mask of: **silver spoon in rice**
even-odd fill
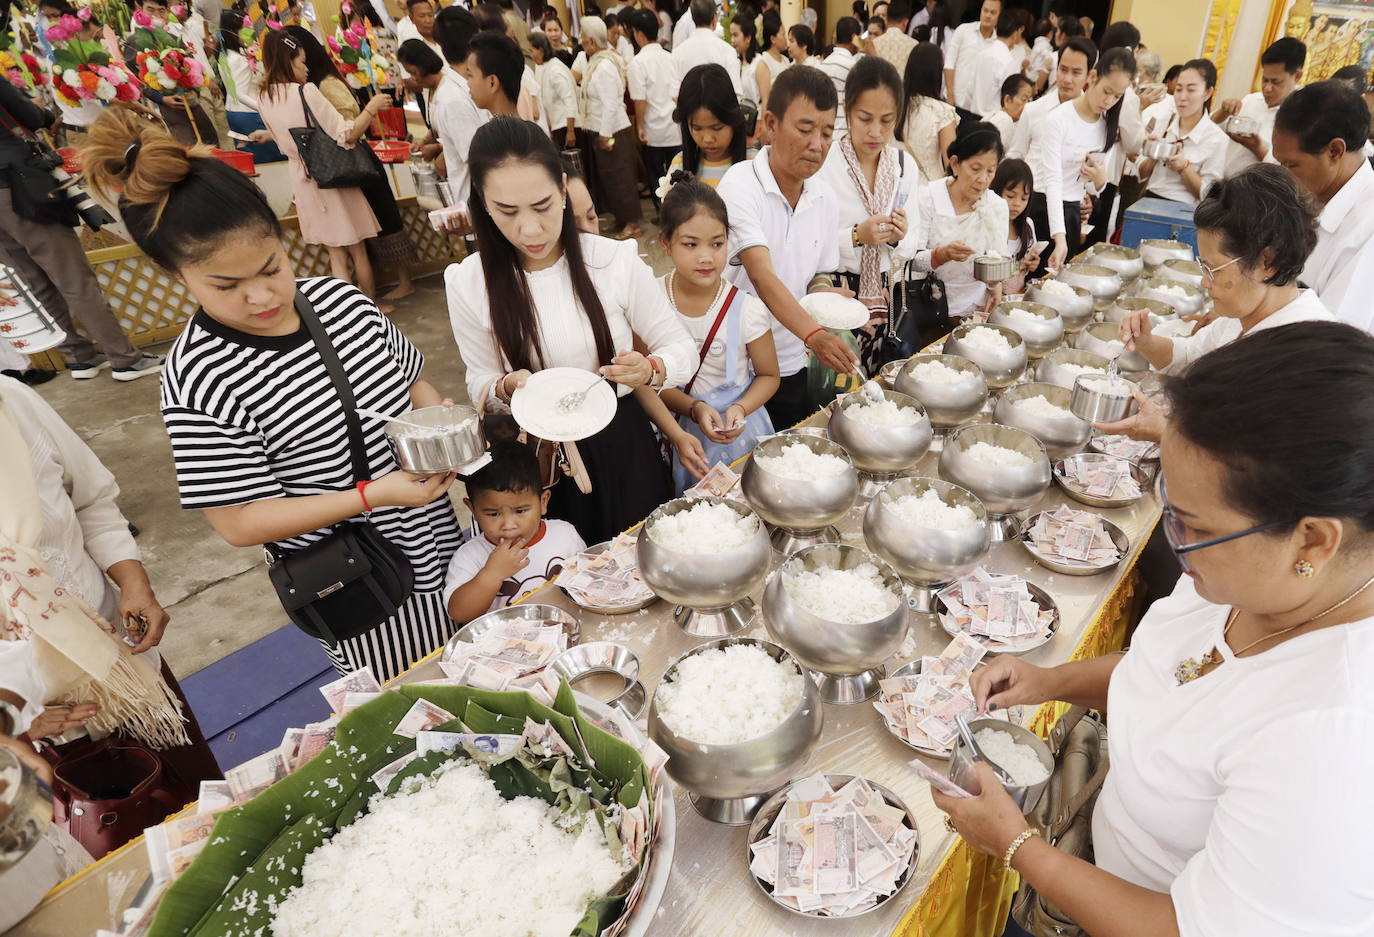
[[[588,393],[604,380],[599,374],[586,388],[580,391],[566,393],[555,402],[555,409],[561,414],[569,414],[577,411],[582,407]]]

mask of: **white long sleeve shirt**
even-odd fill
[[[626,85],[614,63],[604,59],[594,66],[590,74],[584,76],[587,92],[587,102],[586,129],[602,137],[612,138],[617,133],[629,127],[630,123],[624,104]]]
[[[233,88],[226,86],[226,110],[234,112],[258,112],[258,97],[261,87],[262,75],[250,65],[246,56],[239,52],[228,52],[227,57]]]
[[[540,96],[541,110],[551,131],[565,130],[570,119],[575,121],[578,115],[577,86],[570,69],[560,59],[554,58],[537,67],[537,75],[540,85]]]
[[[645,342],[652,354],[661,357],[666,368],[665,386],[682,386],[697,368],[698,348],[671,308],[651,269],[639,257],[634,240],[621,242],[583,233],[580,238],[585,263],[606,316],[615,350],[630,348],[635,334]],[[495,379],[512,368],[496,342],[492,324],[493,308],[487,291],[479,252],[448,268],[444,276],[452,329],[466,370],[465,380],[471,400],[477,401]],[[577,305],[566,255],[550,267],[524,275],[542,338],[543,367],[571,366],[591,372],[611,362],[598,360],[595,338],[586,316]],[[630,390],[622,385],[615,385],[622,396]]]
[[[995,34],[991,37],[983,37],[979,23],[975,21],[959,25],[946,47],[945,68],[954,72],[955,77],[953,90],[954,104],[967,110],[974,110],[972,97],[976,62],[979,53],[989,44],[997,42]]]
[[[1173,353],[1170,363],[1162,372],[1168,374],[1178,374],[1203,355],[1232,342],[1263,330],[1306,321],[1331,321],[1333,316],[1313,290],[1301,290],[1296,299],[1272,313],[1246,333],[1242,333],[1240,320],[1232,317],[1220,317],[1200,328],[1191,336],[1172,337]]]
[[[695,28],[681,43],[675,41],[672,56],[677,68],[677,81],[673,95],[675,100],[683,78],[695,65],[718,64],[725,68],[730,77],[736,97],[742,94],[741,77],[741,63],[738,55],[730,44],[722,39],[710,28]]]
[[[1374,209],[1374,171],[1367,161],[1362,161],[1354,175],[1323,208],[1318,218],[1318,241],[1304,268],[1302,280],[1320,296],[1323,303],[1337,319],[1368,331],[1374,331]]]
[[[1088,153],[1097,152],[1102,166],[1109,167],[1114,156],[1115,143],[1110,149],[1104,146],[1105,118],[1099,118],[1090,124],[1080,116],[1074,105],[1054,109],[1045,122],[1041,156],[1044,173],[1036,179],[1044,188],[1051,236],[1065,234],[1064,204],[1081,202],[1085,193],[1098,193],[1080,174]]]
[[[862,246],[854,248],[851,228],[868,218],[859,189],[850,172],[839,143],[831,147],[819,175],[834,193],[838,210],[838,233],[839,263],[836,269],[841,272],[856,274],[860,272]],[[902,201],[908,224],[907,233],[895,248],[879,248],[881,269],[886,273],[894,266],[899,268],[914,257],[917,250],[924,245],[926,235],[919,212],[918,200],[913,196],[920,185],[920,171],[913,157],[891,144],[889,148],[899,153],[899,177],[896,189],[896,199]]]
[[[979,50],[973,62],[974,77],[971,94],[972,110],[978,114],[987,114],[999,109],[1001,105],[1001,88],[1006,78],[1020,71],[1021,61],[1003,41],[996,40]]]
[[[1048,175],[1043,152],[1044,135],[1050,114],[1067,102],[1061,101],[1057,89],[1052,89],[1043,96],[1027,104],[1023,110],[1021,119],[1016,122],[1012,145],[1006,155],[1010,158],[1023,159],[1031,169],[1036,191],[1043,192]]]
[[[1258,135],[1266,152],[1271,151],[1273,129],[1279,105],[1270,108],[1265,102],[1262,92],[1252,92],[1241,99],[1241,106],[1237,116],[1255,119],[1259,124]],[[1225,177],[1230,177],[1259,161],[1251,151],[1228,137],[1226,153]]]

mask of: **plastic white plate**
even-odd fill
[[[800,302],[804,309],[824,328],[838,330],[850,330],[866,325],[870,317],[870,309],[856,299],[831,292],[818,292],[805,295]]]
[[[532,375],[523,387],[515,391],[511,400],[512,413],[519,425],[535,436],[548,441],[576,441],[592,436],[610,423],[617,410],[617,398],[614,388],[604,380],[592,383],[596,375],[590,371],[569,367],[556,367],[540,371]],[[565,395],[588,390],[580,408],[570,413],[559,412],[558,403]]]

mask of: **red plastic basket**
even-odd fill
[[[251,153],[245,151],[217,149],[212,149],[212,155],[246,175],[253,175],[255,171],[254,157]]]
[[[67,172],[74,175],[79,174],[81,170],[80,154],[78,148],[72,147],[58,148],[57,152],[63,158],[63,169]]]
[[[404,139],[408,132],[405,109],[395,107],[388,107],[379,112],[374,121],[372,127],[374,133],[383,138]]]
[[[400,140],[381,140],[368,142],[382,163],[399,163],[404,162],[409,158],[410,146],[406,141]]]

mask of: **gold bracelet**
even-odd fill
[[[1040,835],[1039,830],[1032,828],[1028,828],[1015,837],[1004,854],[1003,861],[1004,869],[1011,870],[1011,864],[1016,853],[1031,837]]]

